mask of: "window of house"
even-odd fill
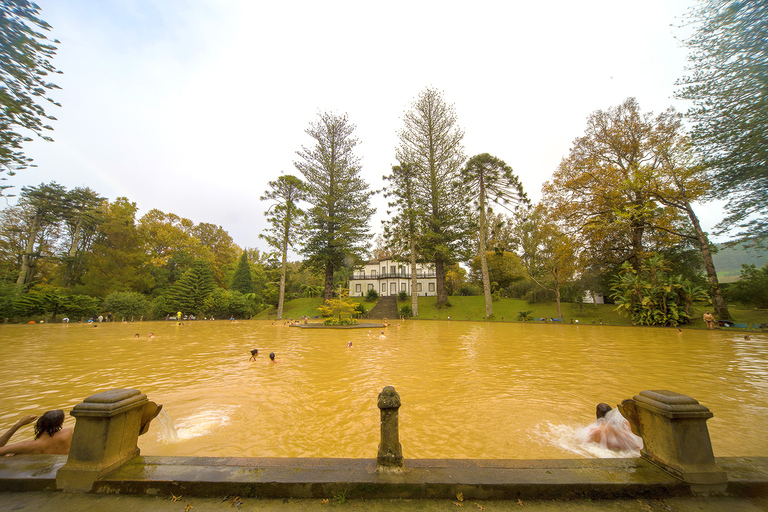
[[[406,291],[406,283],[401,283],[400,286],[400,290],[402,291]]]
[[[417,283],[417,291],[420,292],[421,292],[423,287],[422,288],[422,283]]]
[[[368,291],[369,290],[373,290],[374,289],[374,285],[369,283],[367,286]]]
[[[371,273],[371,277],[375,279],[376,277],[377,279],[377,270],[372,270]]]
[[[361,291],[361,284],[356,284],[355,291],[358,293],[362,292]]]
[[[429,283],[428,288],[430,292],[434,292],[435,290],[435,283]]]
[[[395,266],[391,266],[390,269],[392,274],[395,275],[396,273],[396,268]]]
[[[386,294],[387,287],[386,283],[382,283],[381,286],[381,292],[382,294]]]
[[[422,277],[423,274],[423,270],[421,269],[417,269],[417,277]]]

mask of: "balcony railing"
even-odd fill
[[[386,273],[370,273],[360,272],[354,273],[351,279],[354,280],[377,280],[398,278],[405,279],[410,279],[412,275],[411,272],[403,271],[404,272]],[[435,278],[436,274],[433,272],[420,273],[415,276],[419,279]]]

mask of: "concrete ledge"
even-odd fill
[[[99,493],[152,494],[178,494],[204,496],[238,495],[246,497],[277,498],[330,498],[342,492],[349,498],[418,498],[453,499],[459,491],[468,499],[547,499],[688,496],[691,490],[687,484],[643,459],[490,460],[406,460],[406,472],[399,474],[376,474],[376,459],[323,459],[139,457],[95,483],[93,491]],[[768,458],[719,459],[738,476],[729,492],[744,492],[750,495],[768,495]]]
[[[67,461],[67,455],[16,455],[12,457],[0,457],[0,492],[9,492],[57,491],[55,478],[58,471]]]
[[[690,496],[690,486],[642,459],[487,460],[451,460],[441,459],[405,460],[406,470],[403,474],[376,474],[376,459],[314,459],[211,457],[173,457],[139,456],[95,482],[91,492],[102,494],[213,496],[233,495],[264,498],[331,498],[342,493],[348,498],[382,499],[407,498],[454,499],[459,491],[468,499],[486,500],[515,499],[561,499],[656,498]],[[55,473],[66,461],[66,456],[22,455],[0,460],[0,492],[55,491]],[[732,496],[751,497],[768,496],[768,457],[719,458],[715,461],[729,476],[727,493]]]

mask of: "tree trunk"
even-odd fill
[[[493,316],[493,309],[490,282],[486,251],[486,222],[485,199],[485,193],[484,180],[480,179],[479,206],[480,227],[479,232],[479,246],[481,261],[481,269],[484,292],[486,318]]]
[[[29,235],[24,253],[22,257],[22,263],[18,279],[16,285],[16,291],[18,295],[22,292],[27,280],[32,265],[31,260],[37,235],[39,223],[39,219],[37,215],[32,220],[32,224],[30,228]]]
[[[493,310],[491,290],[485,244],[482,233],[480,247],[482,277],[485,300],[485,306],[486,318],[493,316]]]
[[[436,287],[436,292],[437,298],[436,303],[436,307],[439,308],[446,306],[448,302],[448,298],[445,283],[445,265],[441,255],[437,255],[435,259]]]
[[[644,224],[637,219],[633,219],[631,223],[632,253],[630,257],[630,262],[635,271],[639,273],[642,262],[643,252],[643,240]]]
[[[333,274],[334,276],[333,265],[329,260],[326,264],[325,272],[324,293],[324,301],[332,300],[333,296]]]
[[[416,268],[416,263],[415,240],[413,236],[411,236],[410,245],[410,254],[411,276],[411,302],[412,316],[418,317],[418,284]]]
[[[283,239],[281,273],[280,285],[278,303],[277,316],[277,320],[281,320],[283,314],[284,300],[285,286],[286,280],[287,258],[288,229],[286,228]]]
[[[713,302],[714,314],[718,319],[727,320],[731,319],[731,317],[724,300],[717,276],[711,253],[709,249],[709,242],[707,236],[702,230],[698,219],[690,204],[686,201],[685,205],[688,216],[691,221],[694,228],[702,255],[707,276],[710,287],[710,292]]]
[[[559,281],[556,280],[554,283],[554,288],[557,308],[557,312],[558,318],[563,319],[562,311],[561,306],[561,301],[560,288]]]

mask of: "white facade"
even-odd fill
[[[582,301],[587,304],[603,304],[605,303],[603,295],[587,290],[584,295]]]
[[[409,262],[396,261],[389,259],[368,261],[363,268],[354,272],[349,281],[349,297],[356,297],[365,296],[369,289],[374,289],[382,296],[397,295],[400,291],[404,291],[411,296],[411,271]],[[419,296],[436,296],[436,278],[433,264],[416,264],[417,290]]]

